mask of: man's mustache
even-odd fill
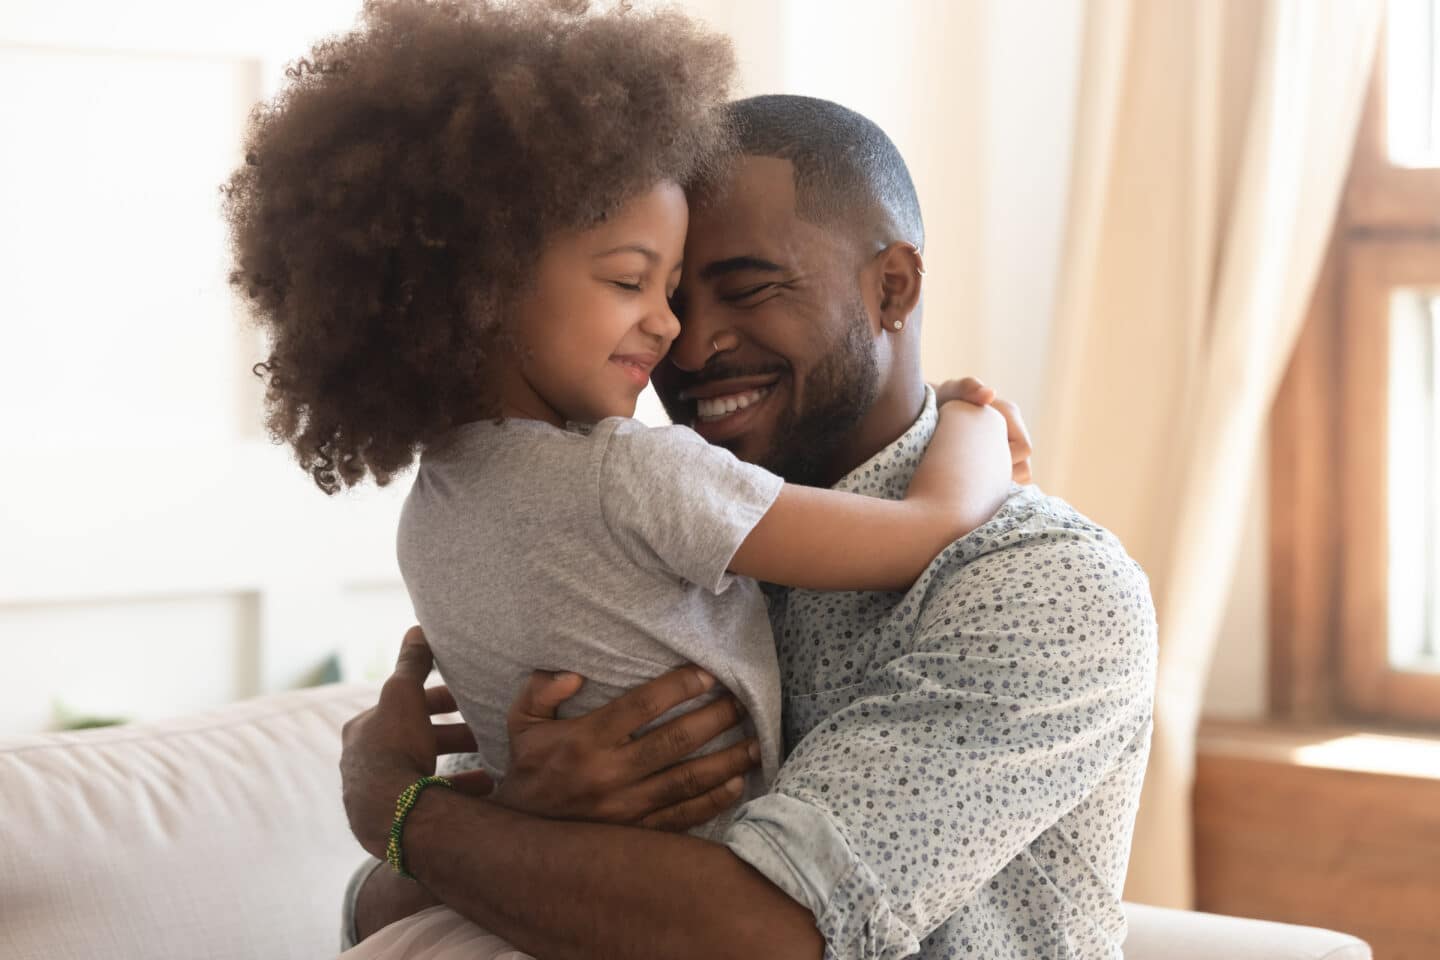
[[[666,392],[672,395],[677,395],[682,391],[718,381],[733,379],[783,374],[787,368],[785,364],[769,363],[740,364],[731,362],[708,363],[698,371],[690,373],[673,368],[664,377]]]

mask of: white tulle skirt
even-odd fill
[[[448,907],[442,905],[429,908],[387,926],[339,956],[344,960],[534,960],[531,956],[517,949],[501,938],[485,931]]]

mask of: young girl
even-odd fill
[[[935,437],[904,501],[888,501],[792,485],[679,427],[649,429],[631,419],[637,398],[680,330],[669,304],[680,276],[688,213],[683,186],[713,171],[730,144],[723,111],[733,66],[727,42],[674,12],[589,14],[537,4],[399,0],[369,3],[356,31],[320,43],[290,73],[292,84],[253,115],[245,160],[226,188],[237,268],[231,276],[271,341],[265,373],[270,426],[327,494],[372,476],[382,484],[421,457],[400,522],[400,570],[441,671],[479,745],[479,761],[500,781],[507,765],[506,707],[533,669],[576,671],[588,679],[564,715],[584,713],[686,661],[700,665],[745,707],[745,729],[706,745],[710,751],[753,737],[761,759],[743,797],[763,793],[780,763],[780,700],[774,647],[756,580],[821,590],[905,590],[943,547],[988,519],[1007,494],[1012,464],[1000,415],[966,403],[945,403]],[[391,957],[442,940],[476,957],[511,950],[440,907],[386,932],[363,947]],[[724,816],[695,832],[714,839],[725,828]]]

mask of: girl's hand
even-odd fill
[[[981,406],[991,406],[1004,417],[1012,463],[1012,478],[1016,483],[1029,484],[1032,478],[1030,460],[1033,453],[1030,437],[1019,408],[1013,403],[999,398],[993,388],[972,377],[967,377],[959,380],[950,380],[933,386],[936,393],[937,407],[949,401],[958,400]]]

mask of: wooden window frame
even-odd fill
[[[1342,222],[1352,229],[1375,230],[1390,233],[1422,233],[1440,231],[1440,168],[1407,168],[1394,165],[1388,155],[1386,109],[1388,103],[1385,51],[1387,38],[1382,30],[1366,104],[1357,136],[1357,142],[1344,200]]]
[[[1380,54],[1367,100],[1341,211],[1292,361],[1278,394],[1271,421],[1270,540],[1271,603],[1270,712],[1278,718],[1304,722],[1356,721],[1432,727],[1440,723],[1440,675],[1393,670],[1388,657],[1388,337],[1375,335],[1388,326],[1390,292],[1397,287],[1440,288],[1440,169],[1407,169],[1389,164],[1386,140],[1385,60]]]

